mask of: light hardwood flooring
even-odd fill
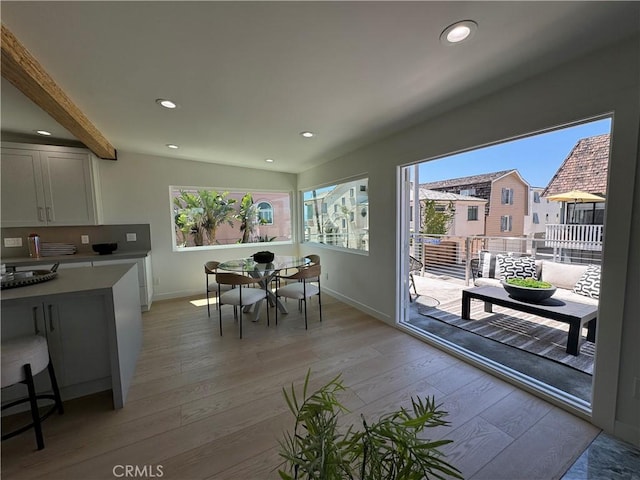
[[[312,386],[318,387],[340,373],[348,389],[342,400],[353,411],[344,420],[356,423],[361,413],[370,418],[408,404],[412,396],[434,396],[449,413],[450,427],[439,427],[427,433],[429,437],[455,440],[444,449],[448,459],[469,479],[558,479],[600,431],[592,425],[324,294],[322,323],[318,322],[316,299],[309,303],[309,331],[305,331],[303,318],[297,311],[295,302],[289,301],[290,314],[279,318],[279,325],[267,327],[265,317],[255,324],[245,315],[244,338],[240,341],[230,306],[224,307],[224,337],[219,336],[215,306],[210,320],[200,298],[180,299],[154,303],[151,311],[143,314],[144,342],[134,381],[124,410],[112,411],[109,393],[65,402],[66,414],[52,416],[43,423],[46,449],[36,452],[32,431],[2,443],[2,478],[85,479],[115,479],[127,464],[145,468],[151,478],[176,479],[276,479],[279,463],[278,440],[293,424],[280,389],[293,383],[300,386],[308,369],[312,371]]]

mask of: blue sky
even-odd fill
[[[428,182],[511,169],[517,169],[526,181],[533,187],[546,187],[546,186],[579,139],[611,132],[611,119],[607,118],[528,137],[445,157],[441,159],[420,164],[419,173],[420,184]]]

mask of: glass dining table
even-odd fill
[[[284,270],[306,266],[312,262],[308,257],[288,256],[275,256],[272,262],[266,263],[257,263],[251,258],[236,259],[223,262],[218,265],[218,271],[225,271],[245,274],[257,278],[261,278],[260,284],[262,288],[266,288],[275,278],[278,273]],[[268,288],[268,300],[270,305],[276,305],[282,314],[288,314],[287,306]],[[255,307],[255,311],[254,322],[259,319],[260,310],[263,302],[259,302]],[[245,312],[249,311],[252,307],[245,307]]]

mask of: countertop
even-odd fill
[[[96,253],[78,253],[71,255],[51,256],[35,258],[27,257],[3,258],[2,263],[9,267],[37,266],[42,265],[52,265],[56,263],[72,263],[114,260],[122,260],[130,259],[134,260],[145,257],[150,253],[150,250],[138,250],[140,251],[115,252],[111,254],[104,255],[100,255]]]
[[[73,293],[86,293],[110,290],[134,265],[109,265],[93,267],[83,267],[60,270],[54,279],[36,284],[1,290],[1,302],[39,297],[61,295]]]

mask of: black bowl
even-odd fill
[[[546,288],[536,288],[526,287],[509,284],[505,282],[501,282],[503,287],[512,298],[525,302],[538,303],[550,298],[556,292],[556,287],[554,286]]]
[[[117,249],[117,243],[102,243],[98,244],[93,244],[92,247],[93,251],[101,255],[110,254]]]
[[[269,263],[273,261],[276,255],[272,252],[266,251],[256,252],[252,257],[253,259],[256,263]]]

